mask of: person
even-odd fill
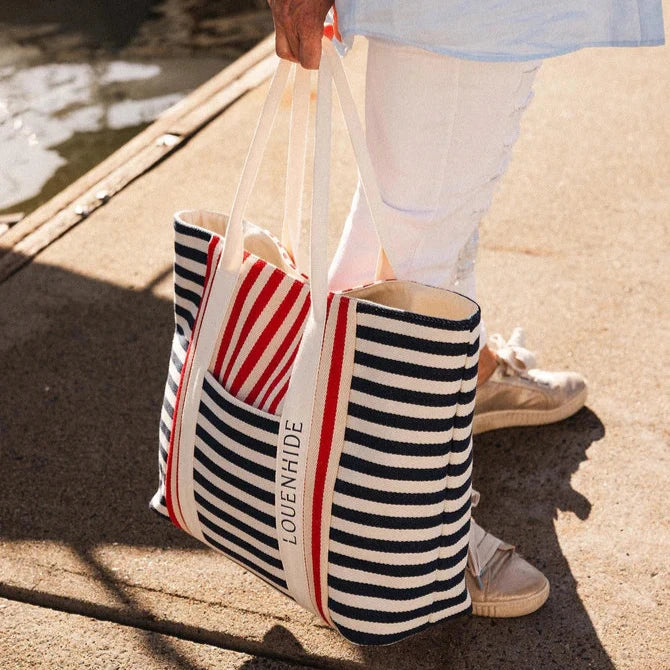
[[[491,203],[493,193],[509,162],[523,112],[533,97],[533,80],[544,59],[589,46],[648,46],[664,44],[661,0],[551,0],[541,3],[525,0],[462,2],[447,0],[268,0],[274,19],[277,55],[311,69],[319,67],[323,23],[333,5],[336,12],[336,36],[348,47],[355,35],[367,36],[366,111],[367,141],[384,202],[385,225],[394,230],[384,251],[398,278],[451,289],[475,299],[475,263],[479,224]],[[522,329],[516,329],[508,341],[496,334],[487,340],[482,329],[473,433],[509,426],[548,424],[571,416],[585,404],[587,390],[584,378],[575,372],[550,372],[537,369],[534,356],[525,346]],[[494,537],[472,521],[466,578],[475,616],[523,616],[541,607],[550,592],[546,577],[517,554],[514,547]],[[359,183],[331,269],[330,288],[348,288],[374,279],[380,251],[377,238]]]

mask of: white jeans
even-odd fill
[[[495,186],[506,169],[514,142],[518,136],[521,114],[532,98],[532,83],[541,62],[489,62],[469,61],[370,38],[366,82],[366,120],[368,144],[387,212],[382,225],[392,228],[391,247],[385,250],[398,278],[451,289],[475,299],[474,266],[478,240],[478,225],[490,206]],[[347,288],[374,279],[379,246],[359,184],[331,270],[330,283],[332,289]]]

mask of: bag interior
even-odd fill
[[[432,318],[461,321],[473,317],[479,309],[477,304],[470,299],[455,292],[406,280],[387,280],[377,282],[361,287],[355,287],[341,292],[345,296],[390,308],[410,312]],[[291,262],[289,254],[272,234],[250,222],[244,221],[244,247],[248,252],[283,270],[287,274],[304,282],[304,278]],[[229,216],[220,213],[203,210],[193,210],[179,213],[178,218],[184,223],[205,229],[223,237],[225,234]]]

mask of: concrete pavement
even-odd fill
[[[0,286],[0,359],[3,398],[0,414],[0,668],[285,668],[301,665],[324,668],[462,669],[471,668],[576,668],[661,670],[670,666],[668,621],[669,487],[666,377],[668,309],[667,271],[670,204],[670,49],[640,50],[589,50],[545,62],[537,78],[535,99],[524,118],[513,162],[483,226],[479,261],[480,299],[490,332],[508,333],[522,323],[543,367],[577,369],[588,375],[591,390],[587,407],[571,419],[550,427],[503,430],[479,436],[475,444],[475,484],[482,494],[478,522],[511,543],[548,575],[552,585],[550,600],[538,613],[519,620],[457,619],[397,645],[376,649],[354,648],[288,600],[224,558],[205,549],[147,511],[156,482],[157,423],[171,335],[172,213],[190,207],[228,210],[266,86],[246,94],[175,153],[126,188]],[[280,223],[288,96],[247,217],[277,232]],[[356,174],[339,118],[335,130],[332,247],[347,210]],[[365,51],[363,40],[346,62],[359,100],[362,96]]]

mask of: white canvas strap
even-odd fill
[[[285,507],[278,505],[277,526],[280,554],[289,593],[301,605],[317,615],[310,589],[310,558],[311,554],[310,519],[306,517],[304,500],[309,494],[306,475],[310,455],[308,449],[312,428],[313,410],[326,318],[327,296],[327,279],[320,270],[327,265],[327,240],[329,165],[331,131],[332,79],[327,63],[322,63],[318,76],[312,220],[310,231],[310,283],[311,305],[301,342],[294,364],[289,389],[285,398],[280,427],[277,458],[278,476],[274,493],[278,501],[284,501],[289,497],[295,497],[295,517],[289,525],[293,532],[287,533],[287,520],[284,516]],[[292,468],[295,476],[295,489],[291,492],[286,483],[285,468]]]
[[[381,250],[389,249],[389,245],[385,243],[387,236],[386,229],[380,225],[384,218],[383,207],[383,202],[368,149],[364,131],[356,108],[356,104],[342,64],[341,59],[332,43],[328,39],[323,39],[323,55],[330,66],[344,120],[348,130],[358,169],[362,188],[367,201],[373,225],[376,232]],[[395,274],[390,261],[388,267],[389,272]]]
[[[309,107],[311,87],[311,71],[296,66],[292,102],[291,121],[290,125],[284,212],[281,240],[283,246],[289,253],[297,266],[300,243],[300,237],[302,218],[302,203],[305,179],[305,170],[309,117]]]
[[[318,450],[309,450],[307,445],[316,444],[310,433],[320,431],[322,417],[314,416],[314,403],[326,325],[328,282],[327,244],[329,203],[332,84],[334,78],[343,113],[354,150],[364,191],[369,201],[373,222],[380,221],[381,200],[360,122],[341,61],[330,41],[325,39],[318,81],[312,211],[310,233],[310,282],[311,308],[293,369],[281,419],[277,459],[278,475],[275,488],[280,555],[289,591],[293,598],[305,608],[319,615],[314,598],[314,590],[323,588],[323,583],[315,584],[312,567],[313,543],[321,543],[322,537],[311,537],[311,522],[304,505],[305,497],[313,497],[313,483],[306,474],[314,471],[313,463]],[[295,501],[295,514],[290,520],[282,516],[282,503],[289,498]],[[319,553],[323,555],[327,548],[321,547]],[[324,608],[328,598],[321,598]],[[288,482],[296,488],[289,489]]]

